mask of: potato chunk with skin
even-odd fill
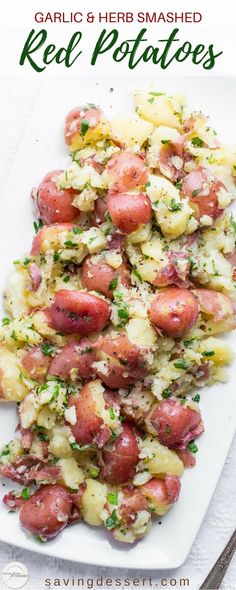
[[[82,496],[82,504],[81,509],[83,520],[89,524],[95,526],[99,526],[102,524],[101,515],[107,500],[107,486],[93,479],[86,479],[86,488]]]
[[[0,350],[0,401],[7,401],[11,402],[14,401],[18,402],[24,399],[28,392],[26,385],[21,381],[20,376],[20,369],[17,364],[15,355],[3,347],[1,347]]]
[[[111,122],[111,137],[113,141],[122,147],[131,147],[137,145],[142,146],[144,142],[148,139],[153,130],[153,126],[150,122],[144,121],[143,118],[125,115],[116,115]]]
[[[152,504],[154,511],[157,515],[163,515],[167,512],[174,502],[178,500],[180,489],[180,482],[178,477],[174,476],[166,476],[163,480],[161,479],[153,478],[141,487],[142,491],[146,497]]]
[[[139,456],[142,461],[139,467],[147,468],[150,473],[157,476],[163,474],[167,475],[171,475],[182,476],[184,469],[183,464],[176,453],[160,443],[155,437],[147,436],[144,441],[140,442],[140,452]]]

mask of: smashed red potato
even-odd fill
[[[73,108],[65,118],[64,139],[72,160],[67,169],[49,171],[32,194],[37,218],[30,254],[15,262],[5,292],[6,317],[1,330],[0,357],[0,401],[17,403],[17,434],[2,450],[0,456],[0,474],[16,484],[2,499],[8,510],[18,512],[21,527],[43,541],[51,540],[67,526],[83,521],[92,526],[103,526],[117,542],[133,543],[148,534],[153,516],[162,517],[178,501],[184,469],[194,467],[204,426],[199,405],[203,386],[226,380],[225,366],[234,358],[229,345],[218,336],[235,328],[236,263],[235,234],[236,222],[227,208],[235,196],[236,153],[220,144],[203,113],[189,114],[181,98],[144,90],[135,95],[136,116],[116,116],[110,122],[98,105],[90,104]]]

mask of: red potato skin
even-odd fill
[[[68,398],[68,406],[75,406],[77,421],[75,425],[70,425],[71,431],[75,438],[77,443],[82,445],[86,444],[90,444],[94,442],[96,437],[99,433],[103,424],[103,420],[96,414],[96,404],[91,391],[89,384],[85,384],[79,395],[73,395]]]
[[[221,188],[225,188],[224,184],[216,179],[211,179],[208,171],[203,167],[198,167],[183,178],[181,191],[185,196],[189,197],[190,204],[194,209],[197,219],[200,219],[203,215],[207,215],[214,219],[218,217],[222,210],[219,207],[217,197],[217,193]],[[204,186],[207,182],[209,186],[209,194],[204,196]],[[195,191],[199,191],[196,196]]]
[[[141,511],[145,510],[149,512],[149,505],[147,500],[143,494],[139,490],[135,489],[130,491],[121,489],[125,495],[119,508],[119,513],[123,522],[128,526],[133,524],[137,517],[137,513]]]
[[[27,375],[35,380],[35,381],[40,382],[44,381],[48,372],[49,367],[50,363],[50,357],[44,355],[40,346],[34,346],[27,352],[24,355],[21,362],[23,368]]]
[[[115,389],[136,383],[137,380],[141,380],[146,376],[147,372],[143,355],[139,347],[129,341],[126,335],[122,335],[112,339],[108,336],[101,336],[94,345],[98,352],[98,358],[100,350],[110,357],[108,364],[109,365],[107,374],[98,371],[98,376],[108,388]]]
[[[207,289],[194,289],[193,292],[199,303],[201,312],[206,315],[211,317],[218,321],[229,319],[234,317],[234,308],[232,303],[228,296],[222,293],[213,290]]]
[[[183,167],[179,170],[175,167],[171,159],[174,156],[178,156],[183,160],[183,164],[192,159],[192,158],[185,150],[185,144],[188,137],[186,133],[180,137],[178,141],[174,142],[169,145],[163,145],[160,151],[157,163],[160,169],[161,173],[170,178],[174,182],[179,181],[184,176],[185,172]]]
[[[112,156],[108,162],[107,169],[110,179],[109,187],[111,193],[122,193],[128,191],[137,187],[145,185],[148,179],[148,172],[143,159],[136,155],[122,150],[121,152]]]
[[[129,272],[126,267],[125,264],[121,264],[119,268],[115,269],[111,268],[108,264],[104,263],[93,264],[89,258],[87,258],[82,267],[82,276],[81,276],[83,287],[88,289],[90,291],[94,290],[98,291],[108,298],[113,299],[113,290],[109,288],[112,281],[116,279],[120,278],[122,284],[126,286],[130,286],[130,276]]]
[[[199,311],[199,306],[196,298],[188,289],[171,287],[159,292],[155,297],[150,308],[150,319],[157,329],[174,338],[180,338],[196,323]]]
[[[39,213],[39,216],[46,225],[57,223],[72,222],[79,214],[79,209],[73,206],[72,201],[77,193],[72,189],[58,189],[56,183],[53,179],[61,174],[64,170],[54,170],[47,174],[39,185],[37,193],[37,205]]]
[[[35,535],[39,535],[48,539],[55,537],[68,523],[72,507],[72,500],[69,493],[61,486],[56,484],[49,484],[41,487],[24,503],[20,510],[20,522],[23,528],[28,530]]]
[[[39,255],[44,252],[43,247],[44,242],[48,241],[52,248],[55,246],[55,237],[61,233],[67,231],[72,231],[76,224],[74,223],[58,223],[47,226],[44,226],[35,236],[32,243],[31,252],[31,256],[35,256]]]
[[[182,461],[185,468],[189,468],[194,467],[196,463],[196,459],[194,455],[192,453],[185,449],[176,449],[177,454]]]
[[[17,511],[21,508],[25,501],[22,496],[16,497],[13,490],[4,495],[2,501],[9,510],[13,511]]]
[[[64,289],[57,291],[54,301],[51,307],[52,327],[57,330],[66,333],[77,333],[86,336],[91,333],[101,331],[108,324],[110,313],[110,309],[108,303],[99,297],[82,291],[71,291]]]
[[[176,286],[180,288],[187,288],[192,284],[189,279],[189,275],[190,263],[187,259],[187,255],[183,252],[178,252],[178,256],[176,258],[176,253],[170,252],[168,255],[169,263],[162,269],[158,272],[152,284],[157,287],[161,288],[172,285]],[[186,260],[186,266],[184,271],[180,271],[178,263],[181,260]]]
[[[156,500],[165,506],[171,505],[178,500],[179,495],[180,491],[181,485],[179,477],[170,475],[165,477],[164,479],[157,478],[153,478],[141,487],[142,492],[151,502]]]
[[[32,290],[34,292],[36,292],[38,289],[42,281],[42,274],[40,268],[34,263],[30,263],[29,268],[29,272],[31,280]]]
[[[130,425],[124,422],[122,431],[115,442],[112,449],[104,448],[102,452],[101,461],[101,478],[109,483],[120,484],[128,482],[135,474],[135,468],[139,460],[139,450],[136,438]]]
[[[77,369],[78,377],[83,380],[89,380],[95,373],[92,367],[93,362],[96,360],[96,354],[90,341],[86,338],[82,338],[80,342],[71,342],[65,345],[59,353],[52,359],[49,369],[49,374],[52,375],[57,376],[63,379],[69,379],[71,376],[71,369]]]
[[[107,205],[107,201],[106,197],[97,197],[99,198],[95,200],[94,206],[93,225],[98,226],[106,221]]]
[[[93,129],[97,127],[102,117],[102,111],[97,108],[90,108],[86,107],[76,107],[69,112],[66,117],[65,120],[64,138],[67,145],[71,144],[73,139],[76,134],[81,132],[81,121],[84,120],[88,121],[90,130],[92,127]]]
[[[107,203],[109,213],[114,224],[122,233],[128,234],[138,229],[141,224],[146,224],[150,221],[151,213],[151,206],[149,198],[143,193],[121,193],[119,194],[109,194]]]
[[[202,423],[200,412],[194,410],[187,406],[183,405],[177,400],[170,400],[164,400],[154,406],[151,410],[145,421],[147,430],[155,431],[159,441],[163,444],[169,447],[179,447],[185,448],[190,440],[193,440],[202,433],[204,429]]]

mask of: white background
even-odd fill
[[[1,9],[0,50],[1,75],[4,79],[0,83],[0,186],[2,191],[18,146],[43,80],[45,74],[36,74],[28,67],[20,68],[18,64],[19,55],[29,30],[41,26],[33,24],[33,15],[35,11],[62,10],[68,13],[73,10],[92,10],[96,7],[100,10],[132,10],[131,5],[137,10],[159,11],[178,10],[198,11],[203,13],[203,22],[198,25],[189,25],[179,26],[182,38],[197,42],[214,43],[218,50],[224,49],[223,55],[218,60],[210,75],[235,74],[235,19],[233,1],[227,0],[222,3],[200,0],[174,0],[168,1],[136,0],[135,4],[119,0],[119,4],[115,1],[93,0],[89,2],[45,0],[24,0],[24,4],[15,0],[8,0]],[[236,465],[235,460],[236,440],[230,453],[205,521],[202,526],[190,555],[184,566],[177,571],[162,573],[148,572],[159,587],[161,577],[172,578],[190,577],[190,589],[197,590],[203,581],[234,529],[235,523],[232,519],[235,500]],[[45,577],[66,577],[95,578],[101,576],[126,578],[134,575],[126,571],[115,571],[66,562],[23,551],[0,543],[0,569],[10,560],[19,560],[26,564],[30,574],[29,583],[24,587],[30,590],[42,590]],[[55,25],[47,26],[50,36],[50,41],[55,41],[60,46],[64,40],[68,40],[74,30],[82,30],[81,25]],[[179,74],[185,75],[193,74],[200,75],[204,74],[201,68],[193,67],[188,60],[181,66],[177,65],[178,70],[170,68],[164,72],[158,69],[158,75]],[[103,73],[105,68],[107,75],[113,68],[113,73],[132,75],[129,71],[118,65],[114,66],[109,57],[96,68],[96,75]],[[90,25],[84,44],[84,55],[90,55],[97,33],[103,26]],[[151,25],[149,37],[152,42],[173,29],[174,25]],[[236,560],[235,558],[221,588],[235,590],[236,586]],[[63,70],[63,66],[50,66],[45,75],[61,74],[66,76],[76,74],[76,66],[70,70]],[[124,39],[140,29],[142,25],[119,25],[120,34]],[[94,75],[94,68],[88,69],[85,56],[81,68],[88,74]],[[145,572],[136,572],[136,577],[145,578]],[[147,64],[143,73],[149,74],[150,70]],[[155,76],[156,69],[153,65],[152,72]],[[136,74],[141,72],[135,69]]]

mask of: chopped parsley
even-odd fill
[[[74,226],[72,231],[73,231],[74,234],[78,234],[79,235],[83,233],[83,229],[82,231],[78,226]]]
[[[152,96],[156,97],[161,96],[165,96],[165,93],[159,92],[155,92],[151,91],[148,93]]]
[[[167,399],[172,396],[172,390],[169,388],[165,388],[167,389],[164,389],[162,393],[162,397],[165,399]]]
[[[196,394],[193,399],[194,402],[199,403],[200,401],[200,395],[198,394]]]
[[[111,222],[112,220],[110,215],[109,212],[106,212],[105,217],[106,221],[107,221]]]
[[[118,317],[122,319],[122,320],[126,322],[129,318],[129,314],[127,312],[124,308],[119,308],[118,311]]]
[[[176,202],[174,198],[172,198],[168,207],[168,209],[174,212],[179,211],[182,209],[183,205],[184,204]]]
[[[235,232],[236,232],[236,222],[231,214],[230,221],[231,225]]]
[[[6,444],[3,449],[2,449],[0,454],[0,458],[6,456],[10,454],[9,444]]]
[[[42,351],[45,356],[51,356],[55,353],[55,349],[50,343],[46,342],[44,343],[42,343],[41,348]]]
[[[37,224],[36,220],[35,222],[34,220],[33,226],[36,234],[37,234],[39,230],[43,227],[43,223],[41,219],[39,219]]]
[[[10,324],[10,319],[6,317],[5,317],[3,318],[2,319],[2,326],[5,326]]]
[[[194,441],[190,441],[187,446],[187,448],[190,452],[194,454],[198,452],[198,448]]]
[[[206,357],[211,357],[215,355],[215,351],[211,350],[209,351],[203,351],[202,355]]]
[[[30,492],[29,488],[25,487],[27,488],[23,488],[21,492],[21,494],[22,498],[26,500],[29,499],[30,495],[31,495]]]
[[[198,195],[201,191],[203,189],[199,188],[201,189],[196,189],[192,191],[192,196],[194,197]]]
[[[173,363],[175,368],[183,369],[184,370],[188,369],[188,362],[184,359],[179,359],[177,360]]]
[[[106,528],[111,529],[112,529],[119,525],[120,521],[117,514],[116,510],[113,510],[111,516],[107,518],[106,522],[105,523]]]
[[[193,338],[189,339],[183,340],[183,343],[186,348],[190,347],[193,343],[195,340],[195,338]]]
[[[110,504],[117,505],[118,503],[118,492],[110,492],[112,493],[108,493],[107,498],[107,499]]]
[[[167,423],[165,430],[166,433],[169,434],[170,434],[171,430],[170,424],[169,426]]]
[[[88,444],[80,445],[79,444],[75,442],[71,442],[70,445],[70,446],[72,449],[73,450],[83,451],[94,448],[93,445]]]
[[[70,281],[70,277],[71,276],[67,275],[63,278],[63,282],[67,283],[68,282]]]
[[[89,124],[88,120],[84,119],[82,119],[81,122],[81,135],[83,138],[86,134],[89,128]]]
[[[77,247],[77,243],[70,241],[72,240],[68,240],[64,242],[64,246],[72,248],[75,247]]]
[[[182,182],[181,181],[177,181],[175,184],[175,187],[179,190],[181,190],[182,186]]]
[[[161,143],[165,145],[167,144],[170,144],[171,142],[171,140],[167,139],[163,139],[162,138]]]
[[[99,476],[100,470],[99,468],[95,466],[92,466],[88,468],[89,473],[90,477],[93,477],[91,478],[95,479]]]
[[[198,147],[203,147],[204,145],[204,144],[203,140],[198,137],[194,137],[191,141],[192,145]]]
[[[109,285],[109,290],[113,290],[117,288],[118,282],[118,278],[113,278],[115,279],[112,279]]]
[[[116,415],[114,410],[113,407],[109,407],[108,410],[110,417],[112,420],[115,420]]]
[[[140,282],[142,283],[142,277],[138,270],[134,269],[133,268],[133,273]]]
[[[48,437],[44,432],[40,431],[39,430],[38,435],[39,440],[44,441],[48,441],[49,439]]]

